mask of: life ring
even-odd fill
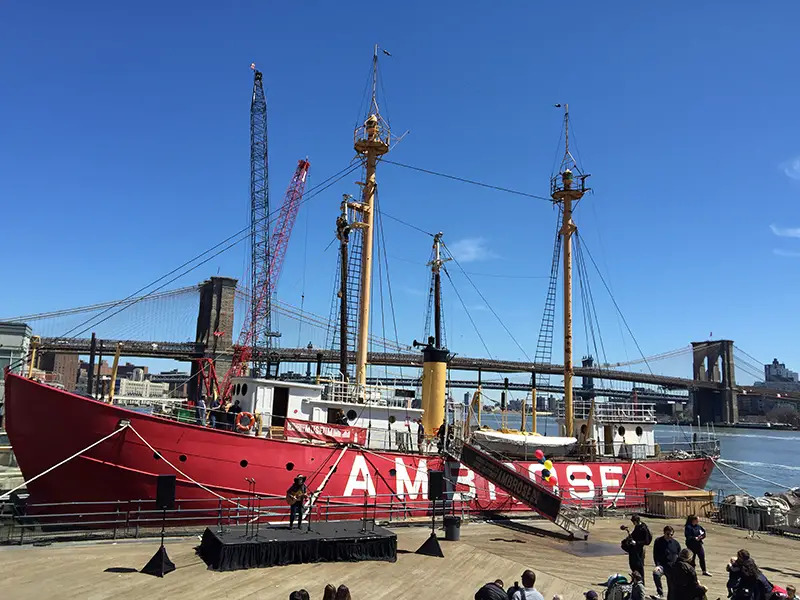
[[[256,421],[254,415],[248,412],[240,412],[237,416],[235,421],[236,427],[238,431],[245,432],[251,430],[254,425]],[[247,425],[243,425],[241,422],[243,417],[248,417],[249,421]]]

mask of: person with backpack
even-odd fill
[[[544,598],[540,592],[534,588],[536,578],[535,573],[530,569],[523,571],[521,579],[523,588],[518,588],[509,596],[509,600],[544,600]]]
[[[658,597],[663,598],[664,594],[662,579],[664,575],[669,580],[670,571],[674,566],[678,559],[681,548],[677,540],[674,539],[674,529],[670,526],[665,526],[663,530],[663,536],[656,539],[653,545],[653,559],[656,566],[653,572],[653,577]]]
[[[702,574],[711,578],[711,574],[706,568],[705,554],[704,550],[703,541],[706,537],[706,533],[703,527],[699,525],[699,518],[695,515],[690,515],[687,519],[685,526],[686,547],[692,551],[693,555],[691,561],[692,566],[696,568],[696,559],[699,559]]]
[[[628,554],[630,571],[644,572],[645,554],[645,546],[649,545],[652,541],[652,535],[646,524],[642,522],[639,514],[633,514],[630,519],[634,526],[633,532],[628,527],[624,525],[620,527],[629,534],[622,543],[622,547]]]
[[[474,600],[507,600],[507,595],[504,589],[502,579],[498,579],[494,581],[487,583],[476,592],[474,596]]]
[[[691,563],[692,552],[688,549],[684,549],[680,552],[678,560],[671,572],[669,580],[668,596],[668,600],[699,600],[704,599],[707,588],[699,584],[696,572]]]

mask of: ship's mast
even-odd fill
[[[434,305],[434,344],[436,348],[442,348],[442,333],[441,310],[441,277],[440,273],[442,265],[452,259],[441,259],[441,239],[444,233],[440,232],[434,236],[434,241],[433,245],[434,255],[433,259],[428,263],[432,270],[434,285],[434,295],[433,299]]]
[[[344,380],[348,381],[348,350],[347,346],[348,334],[347,306],[348,276],[348,248],[350,228],[347,215],[349,194],[344,194],[341,206],[341,213],[337,220],[337,237],[340,242],[340,288],[339,292],[340,300],[340,371]]]
[[[565,153],[558,173],[551,180],[551,196],[556,204],[559,204],[562,214],[562,224],[560,232],[563,241],[564,269],[564,391],[565,436],[573,437],[573,391],[572,386],[573,374],[572,351],[572,237],[578,230],[572,219],[574,204],[580,200],[589,188],[585,188],[585,179],[590,175],[582,173],[569,149],[569,113],[568,104],[564,104]],[[576,174],[579,182],[575,182]]]
[[[352,205],[360,212],[362,220],[351,225],[362,229],[363,241],[357,345],[356,346],[356,382],[360,387],[366,384],[367,355],[368,349],[373,249],[374,202],[376,189],[376,167],[378,158],[389,151],[390,133],[388,125],[381,117],[376,97],[378,69],[378,46],[375,45],[373,58],[372,81],[372,96],[366,121],[355,130],[354,150],[361,156],[365,169],[365,180],[362,185],[362,198],[360,203]]]

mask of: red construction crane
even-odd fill
[[[257,313],[269,306],[267,294],[275,295],[291,233],[293,229],[305,189],[310,164],[307,159],[300,159],[287,190],[277,220],[271,232],[270,263],[268,270],[268,283],[260,289],[252,290],[251,293],[256,294]],[[221,383],[216,384],[218,395],[227,400],[230,396],[232,378],[243,375],[252,357],[252,343],[256,333],[252,317],[248,314],[234,350],[231,367],[225,374]],[[216,374],[210,361],[206,360],[201,365],[205,389],[211,391],[216,381]]]

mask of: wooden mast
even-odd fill
[[[572,339],[572,237],[577,230],[572,218],[574,203],[580,200],[588,189],[585,185],[585,179],[589,176],[582,173],[569,149],[569,113],[568,104],[564,104],[565,153],[558,174],[551,179],[551,196],[555,203],[559,204],[562,212],[562,224],[560,232],[562,238],[564,258],[564,288],[563,292],[564,308],[564,396],[565,436],[574,437],[573,384]],[[579,182],[575,182],[576,172]]]
[[[366,384],[372,273],[374,231],[373,231],[376,184],[376,169],[378,158],[389,151],[390,135],[388,124],[381,118],[377,100],[378,47],[376,43],[374,50],[372,76],[372,96],[367,118],[363,125],[355,130],[354,150],[362,157],[366,175],[362,187],[362,195],[361,202],[354,206],[361,213],[361,221],[351,225],[362,229],[363,235],[358,330],[356,350],[356,383],[363,388]]]

